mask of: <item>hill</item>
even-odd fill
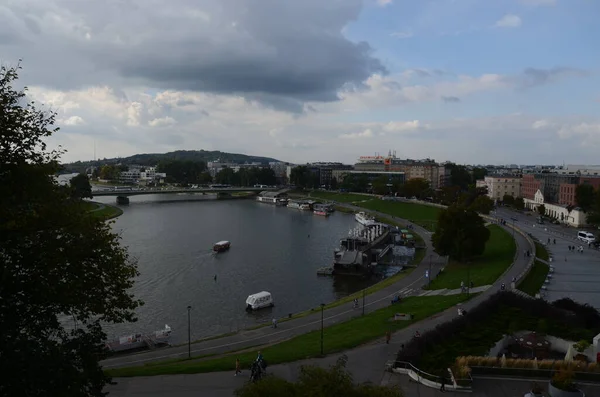
[[[196,162],[201,162],[218,161],[240,164],[256,162],[264,163],[280,161],[272,158],[217,151],[193,150],[179,150],[161,154],[157,153],[147,154],[138,154],[122,158],[115,158],[103,159],[95,161],[87,161],[83,162],[79,161],[72,163],[63,164],[65,174],[66,173],[83,172],[88,168],[92,166],[99,166],[105,164],[122,164],[129,165],[134,164],[148,166],[152,166],[163,160],[188,160]]]

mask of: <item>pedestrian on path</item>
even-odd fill
[[[236,358],[235,367],[235,372],[234,376],[236,376],[242,372],[241,369],[239,358]]]
[[[386,344],[389,344],[390,342],[391,337],[391,333],[388,329],[388,331],[386,331],[386,335],[385,336],[386,340]]]
[[[275,330],[277,327],[277,320],[278,319],[274,318],[272,320],[272,326]]]
[[[445,387],[446,381],[445,376],[442,375],[441,379],[441,383],[440,390],[441,392],[445,392],[446,391]]]

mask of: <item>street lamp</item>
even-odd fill
[[[190,316],[191,306],[188,305],[187,307],[188,313],[188,358],[191,358],[191,327]]]
[[[323,341],[323,334],[324,326],[323,328],[324,322],[324,308],[325,304],[323,303],[321,303],[321,335],[320,344],[321,356],[325,355],[324,354]]]
[[[366,288],[362,290],[362,316],[364,316],[365,312],[365,300]]]

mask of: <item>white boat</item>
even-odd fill
[[[274,306],[272,296],[269,292],[265,291],[260,292],[255,294],[249,295],[246,301],[246,310],[250,311],[251,310],[257,310],[263,308],[270,307]]]
[[[291,201],[291,199],[288,203],[287,207],[293,209],[300,209],[301,205],[301,203],[296,201]]]
[[[360,212],[356,214],[355,215],[355,220],[359,223],[364,226],[370,226],[376,223],[376,221],[371,217],[364,212]]]
[[[172,330],[167,324],[164,329],[156,331],[154,333],[145,335],[139,334],[135,334],[124,336],[114,340],[106,342],[106,347],[113,352],[119,352],[144,348],[152,348],[158,346],[168,345]]]

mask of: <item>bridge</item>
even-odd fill
[[[265,191],[277,191],[277,188],[266,188],[244,187],[232,187],[230,188],[181,188],[177,189],[155,188],[148,188],[138,189],[132,188],[128,189],[124,188],[113,188],[110,190],[104,190],[92,191],[92,195],[95,197],[110,196],[116,196],[117,204],[127,204],[129,201],[128,196],[158,194],[177,194],[206,193],[214,193],[218,195],[226,195],[237,192],[252,192],[259,193]]]

